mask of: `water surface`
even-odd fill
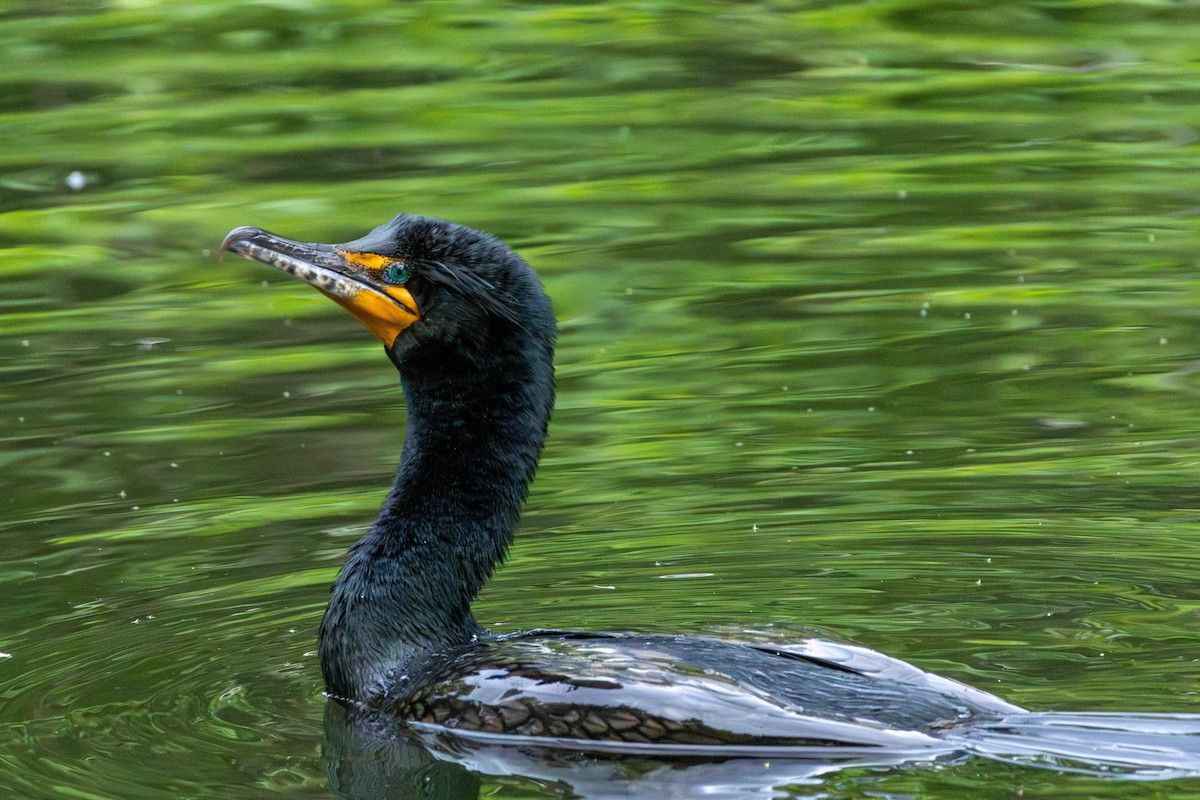
[[[57,3],[17,3],[0,12],[0,568],[5,594],[0,663],[0,788],[25,798],[329,797],[315,628],[345,549],[371,520],[399,453],[404,416],[395,373],[372,338],[333,304],[261,266],[212,256],[226,230],[246,223],[317,241],[348,241],[401,210],[447,217],[501,235],[539,269],[561,318],[558,413],[514,551],[476,606],[480,621],[498,630],[550,626],[704,632],[714,627],[817,626],[1040,710],[1199,711],[1196,579],[1200,562],[1198,361],[1196,6],[1191,3],[1012,3],[987,7],[919,0],[860,3],[539,3],[350,1]],[[785,797],[1192,797],[1197,781],[1130,784],[971,760],[914,768],[864,766],[780,781]],[[543,779],[454,774],[489,797],[558,797],[564,789]]]

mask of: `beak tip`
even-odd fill
[[[240,226],[230,231],[223,240],[217,252],[218,257],[223,259],[224,253],[230,250],[235,243],[241,241],[247,241],[251,239],[255,236],[264,233],[261,229],[251,226]]]

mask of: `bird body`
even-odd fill
[[[948,741],[969,742],[973,730],[995,750],[1015,740],[1039,753],[1054,752],[1041,720],[997,697],[861,647],[813,639],[779,643],[767,635],[748,642],[709,637],[534,630],[505,636],[488,633],[473,618],[470,604],[505,555],[541,451],[554,401],[553,354],[556,330],[552,307],[530,265],[495,238],[466,227],[402,214],[359,239],[337,246],[287,240],[256,228],[237,228],[220,248],[264,262],[313,285],[348,310],[382,341],[402,380],[408,413],[403,451],[393,485],[372,528],[351,548],[320,627],[319,654],[327,692],[346,707],[372,710],[417,727],[599,750],[726,753],[788,748],[946,749]],[[1200,722],[1187,720],[1188,734],[1168,739],[1175,761],[1200,767]],[[1087,720],[1062,718],[1053,735],[1069,739],[1063,753],[1092,752]]]
[[[797,747],[928,746],[937,742],[926,732],[947,728],[977,716],[1020,712],[1018,708],[992,696],[862,648],[817,640],[789,643],[731,641],[709,637],[535,630],[504,636],[483,635],[426,673],[409,674],[419,686],[386,706],[406,719],[458,729],[465,728],[489,733],[689,748],[728,746]]]

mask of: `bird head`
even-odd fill
[[[347,310],[382,342],[398,365],[406,354],[433,340],[454,346],[457,350],[496,349],[496,339],[514,331],[542,331],[547,342],[553,341],[554,324],[549,302],[530,266],[498,239],[476,230],[437,219],[401,214],[358,239],[340,244],[319,244],[288,239],[255,227],[238,227],[229,233],[219,248],[271,266],[312,285]]]

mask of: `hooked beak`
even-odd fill
[[[247,259],[262,262],[312,285],[345,308],[390,349],[399,333],[421,318],[416,303],[404,284],[389,284],[382,279],[383,270],[394,260],[371,253],[358,253],[335,245],[301,242],[287,239],[255,227],[243,226],[232,230],[224,239],[217,253],[233,252]]]

